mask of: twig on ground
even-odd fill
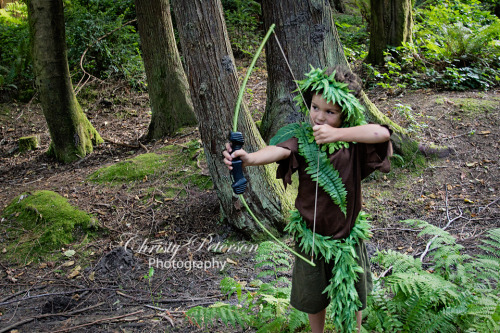
[[[82,289],[77,289],[72,291],[53,293],[49,293],[31,296],[19,299],[17,299],[0,303],[0,306],[6,305],[18,302],[44,297],[63,295],[72,294],[81,292],[92,291],[105,291],[103,290],[114,291],[118,289],[108,288],[84,288]]]
[[[103,302],[84,308],[69,312],[65,312],[50,314],[45,314],[32,317],[22,320],[7,327],[0,329],[0,333],[9,332],[7,331],[13,330],[12,329],[30,322],[34,320],[39,319],[55,316],[69,316],[89,310],[100,306],[106,304]],[[56,332],[51,332],[54,333]]]
[[[142,313],[144,312],[144,310],[140,310],[131,313],[114,317],[110,317],[104,318],[88,323],[75,326],[62,329],[56,331],[52,331],[49,333],[57,333],[70,331],[76,329],[82,328],[88,326],[94,325],[103,322],[112,322],[118,319],[120,319]]]
[[[446,214],[448,222],[442,229],[442,230],[446,230],[454,221],[462,217],[463,213],[459,206],[458,209],[460,213],[460,214],[452,219],[450,219],[448,201],[448,195],[447,184],[444,184],[445,191],[446,193],[445,202],[446,210]],[[421,254],[420,258],[421,262],[429,251],[430,247],[435,239],[439,236],[435,235],[426,245],[426,247],[423,253]]]

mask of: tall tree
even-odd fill
[[[189,88],[177,48],[170,11],[170,5],[168,0],[135,0],[139,33],[141,40],[142,55],[148,82],[148,89],[152,112],[152,116],[147,135],[147,140],[158,139],[172,134],[180,127],[197,123],[193,110],[193,106],[189,92]]]
[[[47,122],[51,138],[49,153],[54,155],[59,160],[63,162],[70,162],[83,157],[93,151],[93,146],[103,141],[83,112],[75,96],[69,73],[67,58],[63,4],[62,0],[27,0],[34,70],[44,116]]]
[[[403,42],[412,42],[412,28],[413,24],[412,11],[412,0],[370,0],[371,23],[370,28],[370,41],[369,52],[366,61],[374,65],[381,65],[385,63],[383,52],[390,46],[395,47],[401,46]]]
[[[198,119],[200,132],[211,176],[220,201],[223,212],[233,225],[252,238],[258,238],[263,233],[246,212],[236,196],[232,192],[229,172],[223,161],[221,152],[227,142],[238,94],[238,84],[237,73],[228,37],[220,0],[209,1],[199,0],[177,1],[172,2],[183,53],[186,63],[186,70],[196,114]],[[251,209],[270,230],[282,230],[285,222],[283,215],[290,207],[290,203],[283,195],[283,188],[275,179],[275,171],[270,166],[248,168],[246,175],[249,183],[245,196]],[[265,145],[247,110],[244,106],[240,113],[238,130],[242,132],[245,138],[244,150],[255,151]]]
[[[289,64],[296,80],[304,79],[304,74],[310,71],[310,65],[323,68],[329,66],[342,65],[349,66],[342,47],[332,16],[331,7],[325,2],[310,0],[299,1],[289,0],[274,1],[270,0],[263,0],[262,5],[265,27],[276,24],[276,36],[284,51],[284,57],[277,42],[272,41],[266,45],[266,55],[268,74],[267,104],[260,130],[266,142],[283,126],[302,118],[292,98],[296,95],[291,92],[296,90],[292,75],[287,67],[286,60]],[[394,123],[377,109],[364,93],[361,93],[361,99],[366,108],[366,115],[368,120],[378,123],[389,124],[394,131],[392,138],[398,149],[406,138],[404,129]]]

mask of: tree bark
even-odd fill
[[[197,121],[193,110],[193,106],[189,92],[189,88],[186,77],[177,48],[170,11],[170,4],[168,0],[135,0],[139,34],[141,39],[142,56],[147,77],[149,94],[152,112],[152,116],[146,140],[158,139],[173,134],[182,126],[196,125]]]
[[[35,76],[43,111],[49,130],[52,141],[48,152],[63,162],[70,162],[82,158],[93,151],[93,145],[103,142],[101,138],[83,112],[75,96],[69,73],[67,58],[63,5],[62,0],[28,0],[28,15],[30,27],[32,52]]]
[[[223,162],[222,153],[230,130],[239,88],[235,64],[228,37],[220,0],[210,1],[192,0],[190,1],[174,1],[172,5],[176,19],[181,44],[186,63],[186,71],[195,109],[199,123],[200,132],[211,176],[221,204],[221,209],[231,224],[248,236],[254,239],[260,238],[263,233],[247,213],[232,191],[229,171]],[[275,170],[272,166],[247,168],[246,177],[249,183],[245,196],[250,207],[257,216],[272,232],[281,231],[285,224],[284,213],[291,209],[290,202],[283,195],[283,188],[275,179]],[[240,113],[238,127],[245,137],[245,150],[251,152],[259,149],[265,145],[245,106]]]
[[[275,32],[287,58],[296,79],[304,79],[304,74],[310,71],[310,65],[323,68],[330,66],[341,65],[349,67],[333,20],[330,6],[325,2],[314,0],[301,1],[287,0],[276,1],[270,0],[262,0],[265,27],[276,24]],[[271,41],[266,47],[266,55],[268,75],[267,104],[261,127],[261,133],[267,142],[274,136],[278,129],[289,123],[295,122],[302,118],[293,100],[292,92],[296,87],[291,74],[287,67],[283,56],[276,41]],[[366,108],[366,117],[368,121],[389,125],[394,130],[392,139],[398,151],[408,139],[405,130],[393,122],[382,113],[378,109],[368,98],[363,91],[360,99]]]
[[[396,47],[400,46],[405,42],[412,42],[412,28],[413,24],[412,11],[412,0],[370,0],[371,10],[370,42],[369,51],[366,61],[371,64],[376,65],[383,65],[385,62],[383,53],[389,46]]]

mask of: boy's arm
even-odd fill
[[[233,158],[239,157],[243,162],[243,166],[252,166],[269,164],[275,162],[282,160],[289,157],[291,153],[288,149],[276,146],[267,146],[253,153],[248,153],[242,149],[240,149],[231,154],[232,150],[230,144],[226,144],[226,149],[223,153],[224,157],[224,162],[231,171],[232,169],[231,162]]]
[[[328,125],[315,125],[313,129],[316,142],[320,144],[341,141],[367,143],[379,143],[388,141],[390,138],[390,133],[387,128],[376,124],[366,124],[366,125],[344,128],[335,128]]]

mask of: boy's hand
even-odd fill
[[[315,140],[317,144],[329,143],[339,141],[339,140],[336,135],[339,130],[338,128],[335,128],[327,124],[322,124],[324,125],[315,125],[313,128],[313,134],[315,138]]]
[[[247,160],[248,154],[247,152],[242,149],[240,149],[235,152],[231,154],[232,150],[231,144],[230,143],[226,143],[226,150],[223,151],[224,161],[224,162],[227,166],[229,170],[233,170],[232,163],[233,158],[240,157],[240,158],[243,162],[243,166],[245,166],[245,161]]]

